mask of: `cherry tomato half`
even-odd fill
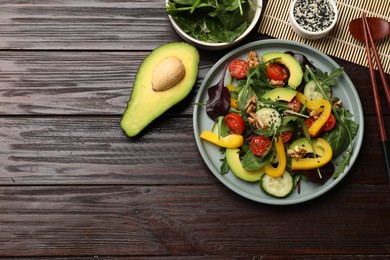
[[[322,128],[323,131],[329,131],[333,129],[335,127],[336,123],[336,119],[334,115],[332,114],[331,113],[328,119],[325,123]]]
[[[307,127],[307,128],[311,128],[310,127],[316,120],[316,119],[309,117],[311,118],[308,118],[304,121]],[[320,129],[315,136],[314,136],[310,134],[310,137],[313,138],[317,137],[322,131],[322,129]]]
[[[289,142],[293,134],[293,131],[283,131],[285,132],[280,132],[279,136],[282,138],[282,141],[284,144]]]
[[[300,110],[300,104],[301,106],[299,99],[296,97],[295,97],[287,104],[291,109],[291,110],[295,112],[299,112]]]
[[[245,60],[241,59],[234,59],[229,65],[229,71],[233,78],[238,79],[243,79],[246,77],[247,71],[249,67],[248,63]]]
[[[227,126],[228,126],[232,133],[241,135],[244,132],[245,128],[245,124],[242,118],[239,114],[235,113],[229,113],[229,114],[225,116],[224,121]]]
[[[253,137],[250,143],[250,149],[254,155],[259,156],[263,156],[268,149],[271,145],[271,140],[267,137],[259,135],[260,136],[257,136]]]
[[[289,75],[289,72],[287,68],[277,63],[269,63],[267,66],[267,74],[269,78],[269,79],[278,80],[284,81],[284,80],[288,79]]]

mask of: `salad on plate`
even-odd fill
[[[344,72],[342,67],[334,68],[328,73],[316,67],[301,53],[289,51],[269,51],[260,57],[257,52],[251,50],[247,54],[247,59],[237,58],[225,62],[221,80],[215,85],[208,88],[207,92],[206,113],[214,123],[212,128],[201,130],[199,138],[218,147],[223,156],[219,170],[222,175],[231,171],[235,177],[249,183],[258,183],[258,188],[270,196],[277,198],[287,198],[295,188],[300,192],[301,181],[324,184],[331,178],[337,178],[349,164],[353,149],[353,140],[358,132],[359,124],[352,119],[352,115],[343,105],[343,101],[334,94],[333,88],[337,83],[337,79]],[[341,156],[336,163],[334,159]]]

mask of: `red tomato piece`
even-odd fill
[[[250,143],[250,149],[254,155],[259,156],[263,156],[271,145],[271,140],[267,137],[259,135],[254,137],[253,137]]]
[[[309,117],[311,118],[307,118],[305,121],[305,125],[306,123],[307,128],[311,128],[310,127],[316,120],[316,119]],[[315,136],[314,136],[310,134],[310,137],[313,138],[317,137],[322,131],[322,129],[320,129]]]
[[[291,109],[291,110],[295,112],[299,112],[300,110],[300,104],[301,106],[299,99],[296,97],[295,97],[287,104]]]
[[[335,126],[336,125],[336,121],[337,121],[334,115],[332,114],[331,113],[328,119],[325,123],[322,128],[323,131],[328,131],[332,130]]]
[[[248,64],[245,60],[241,59],[236,59],[232,61],[229,66],[229,71],[233,78],[237,79],[239,79],[237,80],[246,78],[247,72],[248,68],[249,70],[249,66]]]
[[[269,78],[269,79],[278,80],[284,81],[284,80],[288,79],[289,75],[289,72],[287,68],[277,63],[269,63],[267,66],[267,74]]]
[[[244,132],[245,128],[245,124],[242,117],[239,114],[235,113],[229,113],[229,114],[225,116],[224,121],[227,126],[228,126],[232,133],[236,134],[240,134],[240,135]]]
[[[281,132],[279,135],[282,139],[282,141],[284,144],[289,142],[293,134],[293,131],[283,131],[285,132]]]

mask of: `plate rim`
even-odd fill
[[[269,197],[259,197],[241,190],[239,190],[237,186],[235,186],[221,174],[212,167],[212,163],[206,154],[199,137],[198,114],[200,109],[198,104],[203,92],[207,90],[210,86],[206,86],[206,82],[218,68],[221,64],[226,62],[229,58],[233,57],[244,50],[249,50],[254,47],[259,48],[265,45],[273,45],[274,48],[280,45],[294,45],[294,47],[303,47],[303,54],[308,51],[314,52],[330,63],[335,67],[340,67],[340,65],[336,62],[330,56],[319,50],[313,47],[303,43],[288,40],[278,39],[265,39],[251,42],[241,46],[229,52],[219,59],[211,68],[203,79],[195,99],[193,118],[193,128],[197,147],[205,164],[215,177],[223,184],[232,191],[241,196],[250,200],[260,203],[274,205],[291,205],[301,203],[312,200],[323,195],[333,188],[349,173],[355,162],[361,149],[364,132],[364,116],[361,101],[358,93],[353,83],[344,70],[342,76],[347,82],[351,89],[347,91],[352,91],[352,92],[354,98],[348,100],[353,100],[357,106],[357,110],[352,112],[356,122],[359,122],[359,127],[358,132],[353,141],[353,152],[351,156],[349,164],[345,170],[337,179],[333,179],[332,183],[322,188],[318,192],[310,194],[304,197],[292,200]],[[238,177],[236,181],[241,181]]]

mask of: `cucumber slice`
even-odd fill
[[[269,175],[265,174],[263,174],[260,180],[260,187],[263,191],[272,196],[279,198],[283,198],[290,194],[293,189],[294,183],[292,175],[287,171],[285,171],[283,175],[277,178],[270,177]]]
[[[272,123],[274,127],[274,129],[280,128],[279,127],[281,124],[281,116],[279,112],[275,109],[267,107],[263,107],[263,108],[258,109],[255,114],[265,125],[267,127],[271,127]]]
[[[319,99],[323,99],[323,97],[322,93],[318,90],[317,91],[316,87],[317,89],[316,84],[314,80],[312,80],[305,84],[303,95],[304,94],[310,101],[318,100]]]

